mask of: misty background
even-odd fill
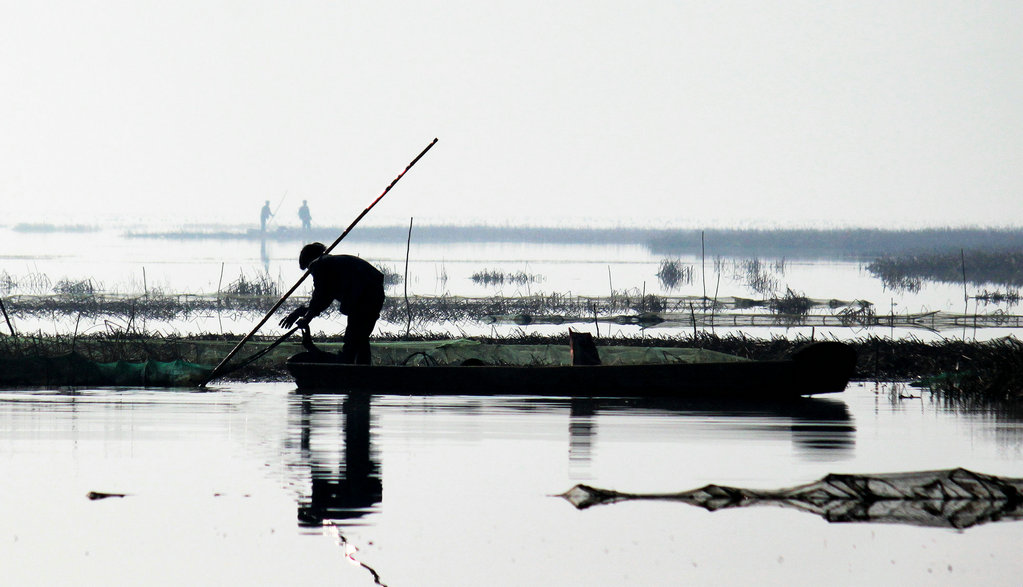
[[[263,200],[282,206],[276,223],[295,227],[301,199],[308,199],[315,225],[345,226],[436,136],[440,142],[366,220],[367,224],[447,223],[532,224],[551,226],[762,227],[1016,226],[1023,210],[1023,116],[1023,5],[1016,2],[656,2],[560,1],[472,2],[416,2],[0,2],[0,224],[49,223],[180,225],[195,223],[256,225]]]

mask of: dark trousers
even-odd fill
[[[384,300],[383,286],[373,288],[362,296],[359,301],[348,308],[347,323],[342,343],[341,358],[342,363],[370,365],[371,361],[369,338],[380,315]]]

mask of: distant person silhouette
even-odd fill
[[[260,216],[261,226],[261,232],[265,232],[267,223],[269,219],[273,216],[273,214],[270,209],[270,201],[266,200],[264,205],[261,210]]]
[[[311,230],[311,215],[306,200],[303,200],[302,205],[297,212],[302,223],[302,230]]]
[[[369,364],[371,360],[369,338],[379,317],[384,300],[383,274],[369,262],[351,255],[325,255],[326,248],[322,243],[314,242],[303,247],[299,256],[300,269],[308,269],[313,278],[314,286],[309,306],[302,305],[280,321],[280,327],[289,328],[295,323],[302,328],[308,328],[309,322],[329,307],[334,300],[338,300],[340,312],[348,317],[340,355],[342,363]]]

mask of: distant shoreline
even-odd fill
[[[686,229],[622,227],[606,228],[453,225],[412,226],[412,242],[436,244],[521,243],[527,244],[641,246],[656,254],[668,257],[683,255],[750,255],[762,257],[870,259],[883,256],[916,254],[957,253],[961,251],[994,251],[1023,250],[1023,228],[937,228],[915,229],[843,228],[814,229],[806,228],[748,229],[736,228]],[[305,231],[296,227],[280,227],[263,232],[253,229],[192,225],[178,230],[160,230],[132,229],[124,233],[125,238],[153,238],[173,240],[231,240],[308,242],[312,241],[331,242],[344,231],[342,227],[323,227]],[[409,236],[409,226],[359,226],[347,237],[350,242],[377,243],[406,243]],[[20,224],[11,227],[12,231],[27,233],[95,233],[99,228],[81,225]]]
[[[438,244],[493,243],[525,243],[530,244],[642,246],[654,253],[664,255],[723,255],[736,254],[798,258],[843,257],[860,259],[899,254],[954,252],[962,250],[1002,251],[1023,248],[1023,229],[954,228],[909,230],[859,229],[690,229],[503,227],[483,226],[429,225],[413,228],[411,237],[414,242]],[[130,232],[125,235],[134,238],[312,241],[332,242],[342,232],[343,228],[330,227],[303,231],[297,228],[281,228],[263,233],[255,229],[244,231],[215,231],[187,230],[168,232]],[[354,242],[405,243],[409,237],[408,226],[369,226],[356,228],[347,238]]]

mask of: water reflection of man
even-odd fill
[[[260,258],[262,262],[264,267],[264,271],[269,275],[269,256],[265,237],[261,237],[260,242]]]
[[[281,328],[290,328],[294,324],[306,329],[310,321],[328,308],[334,300],[338,300],[340,312],[348,317],[341,354],[341,362],[369,365],[371,361],[369,338],[379,317],[384,300],[383,274],[374,266],[361,258],[349,255],[325,255],[326,247],[321,243],[315,242],[302,247],[299,258],[300,269],[309,270],[314,282],[313,293],[308,306],[302,305],[280,321]]]
[[[269,220],[273,215],[270,209],[270,201],[266,200],[264,205],[261,210],[260,217],[261,225],[260,232],[265,232],[267,224]]]
[[[333,461],[314,450],[311,440],[314,433],[328,432],[318,428],[335,413],[337,406],[322,396],[305,396],[301,402],[301,443],[303,455],[312,472],[312,493],[308,502],[299,507],[298,517],[302,523],[319,525],[323,520],[352,520],[366,515],[382,502],[382,482],[378,463],[371,456],[370,396],[365,394],[353,394],[346,397],[343,404],[344,452],[336,470]]]
[[[306,200],[303,200],[302,205],[299,209],[298,214],[301,221],[303,230],[311,230],[311,216],[309,208]]]

